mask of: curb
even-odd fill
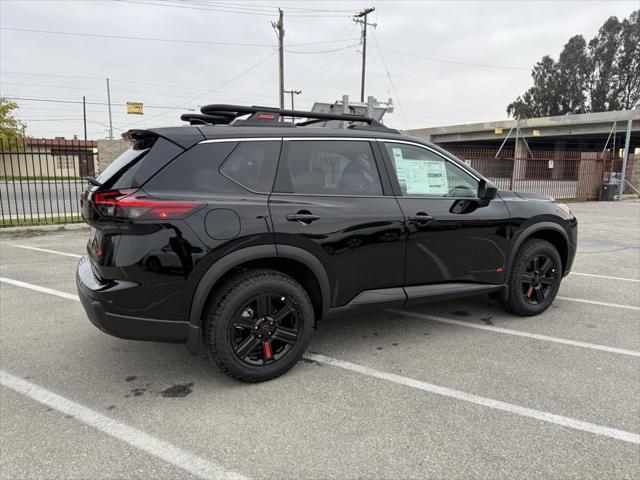
[[[20,236],[28,236],[60,231],[66,231],[87,230],[91,228],[87,224],[81,223],[69,223],[67,224],[41,225],[12,227],[0,228],[0,236],[11,236],[15,235]]]

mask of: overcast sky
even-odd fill
[[[402,129],[506,119],[505,106],[531,85],[530,67],[546,53],[556,58],[569,37],[579,33],[589,40],[609,16],[626,17],[640,6],[640,0],[622,1],[388,1],[298,1],[186,0],[182,2],[159,0],[0,0],[1,40],[0,48],[1,92],[3,96],[77,101],[106,102],[106,77],[111,78],[114,136],[131,127],[178,125],[180,113],[207,103],[235,103],[277,106],[278,98],[277,38],[270,24],[277,16],[278,5],[285,11],[285,87],[304,92],[296,97],[296,108],[310,108],[315,101],[334,102],[344,94],[359,99],[361,62],[360,27],[352,21],[352,14],[366,7],[376,7],[369,20],[378,27],[370,30],[367,54],[366,94],[383,101],[392,98],[397,110],[386,117],[386,124]],[[19,117],[26,121],[31,136],[83,136],[81,104],[17,100],[21,107]],[[102,138],[107,135],[108,115],[106,106],[89,104],[87,110],[89,138]],[[123,102],[144,102],[145,116],[127,115]],[[99,37],[102,35],[193,41],[189,43]],[[7,28],[99,35],[94,37],[11,30]]]

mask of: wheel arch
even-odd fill
[[[191,301],[189,313],[189,326],[187,338],[187,349],[194,354],[198,352],[200,344],[201,326],[202,315],[211,293],[229,276],[243,268],[269,268],[290,276],[300,283],[310,296],[314,309],[316,322],[328,311],[330,304],[330,287],[327,273],[322,264],[317,258],[308,252],[296,247],[288,246],[259,245],[241,249],[227,255],[215,263],[204,273],[197,286]]]
[[[567,233],[561,226],[556,223],[550,222],[541,222],[529,226],[520,233],[514,241],[510,250],[506,269],[507,275],[511,270],[513,261],[518,250],[525,241],[532,238],[536,238],[545,240],[552,244],[558,251],[561,258],[563,273],[565,273],[567,264],[569,259],[569,238]]]

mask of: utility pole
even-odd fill
[[[109,80],[108,78],[106,79],[107,89],[108,104],[109,122],[109,139],[113,139],[112,115],[111,104],[110,91]]]
[[[285,32],[284,28],[283,15],[283,10],[279,8],[279,18],[277,22],[271,22],[272,26],[276,32],[278,38],[279,44],[279,87],[280,109],[283,110],[285,106],[284,103],[285,102],[284,97],[285,93],[284,86],[284,43],[283,43]],[[284,117],[280,120],[284,121]]]
[[[362,25],[362,36],[361,38],[363,47],[362,54],[362,65],[361,88],[360,102],[364,103],[365,81],[366,59],[367,31],[367,27],[368,25],[376,28],[377,24],[369,24],[367,21],[367,15],[375,11],[375,7],[371,7],[366,9],[365,9],[354,16],[354,22]]]
[[[86,100],[84,95],[83,98],[83,113],[84,133],[84,140],[87,141],[87,128],[86,109]]]
[[[293,90],[284,90],[284,93],[289,93],[291,96],[291,109],[294,110],[295,110],[294,103],[294,95],[298,95],[302,93],[303,92],[299,90],[295,90],[291,89]],[[295,121],[295,117],[293,116],[291,117],[292,121]]]

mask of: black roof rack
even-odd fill
[[[347,121],[348,122],[365,124],[361,126],[352,125],[348,128],[367,130],[379,130],[397,133],[397,130],[386,127],[375,119],[363,115],[316,112],[297,110],[280,109],[275,107],[232,105],[227,104],[212,104],[201,107],[201,114],[194,114],[188,113],[181,116],[182,120],[189,121],[191,125],[213,125],[226,124],[260,126],[279,126],[288,127],[307,126],[329,120]],[[280,117],[302,118],[307,120],[296,124],[281,122]],[[244,120],[239,117],[250,116]]]

